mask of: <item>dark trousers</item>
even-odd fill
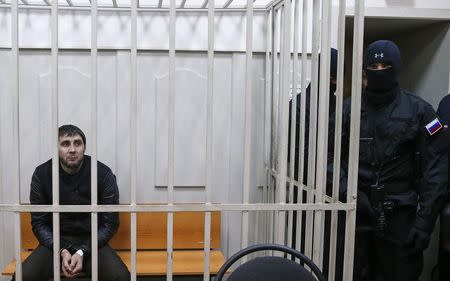
[[[367,231],[361,232],[357,231],[355,239],[354,274],[354,281],[418,281],[423,268],[423,251],[414,250],[399,243],[394,243],[386,239],[376,237],[372,231]]]
[[[39,245],[26,260],[22,263],[23,281],[44,281],[53,277],[53,251],[41,245]],[[98,250],[98,279],[104,281],[126,281],[130,280],[130,274],[126,266],[114,250],[108,245],[106,245]],[[83,258],[83,272],[89,276],[91,273],[91,257]],[[12,280],[14,281],[15,277],[13,276]]]

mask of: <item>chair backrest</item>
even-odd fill
[[[280,280],[287,281],[325,281],[325,279],[319,268],[308,258],[298,251],[283,245],[269,244],[260,244],[245,248],[228,259],[219,271],[216,277],[215,281],[222,281],[223,276],[231,266],[233,264],[242,257],[249,254],[257,251],[270,250],[280,251],[291,255],[299,259],[301,263],[307,265],[312,271],[314,275],[308,270],[300,264],[289,259],[276,256],[272,256],[258,257],[247,262],[241,265],[234,271],[230,275],[227,279],[227,281],[276,281]]]
[[[174,227],[173,234],[174,242],[173,249],[204,249],[204,222],[205,212],[174,212]],[[137,213],[137,250],[159,250],[166,249],[167,243],[167,214],[154,212],[148,213]],[[120,225],[118,230],[109,243],[111,247],[117,250],[126,250],[130,249],[131,242],[130,237],[130,213],[119,213]],[[31,230],[31,218],[30,213],[21,213],[22,248],[30,250],[37,247],[38,242]],[[210,246],[213,250],[221,248],[221,215],[219,211],[211,212],[211,241]]]

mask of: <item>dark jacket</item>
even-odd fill
[[[309,137],[311,101],[311,87],[310,83],[306,89],[305,104],[304,151],[304,180],[303,184],[306,184],[308,165],[309,143]],[[334,150],[334,135],[335,119],[336,101],[336,97],[334,94],[330,94],[329,101],[328,144],[328,162],[332,161]],[[301,94],[296,95],[296,106],[295,123],[296,127],[295,136],[295,141],[294,178],[298,180],[299,154],[300,150],[299,145],[300,133],[300,129],[303,124],[301,124]],[[292,99],[289,103],[289,116],[288,157],[288,161],[290,161],[291,121]],[[327,176],[328,184],[330,184],[332,180],[332,176]]]
[[[450,126],[450,95],[446,95],[440,102],[438,107],[437,114],[440,118],[442,122],[448,126]],[[448,191],[448,198],[450,201],[450,187],[449,185],[447,192]],[[449,169],[448,174],[450,178],[450,156],[449,158]],[[450,145],[450,137],[448,137],[448,142]]]
[[[90,255],[91,249],[91,213],[86,212],[84,213],[60,213],[60,230],[61,238],[60,243],[61,249],[67,249],[72,253],[81,248],[85,254]],[[81,169],[77,174],[73,175],[67,174],[60,166],[59,185],[60,205],[91,205],[91,158],[85,154]],[[49,160],[36,168],[32,177],[30,193],[30,204],[52,205],[52,160]],[[109,167],[99,161],[97,165],[98,171],[98,204],[103,204],[110,205],[119,203],[119,193],[115,177]],[[53,246],[52,222],[53,220],[52,213],[32,213],[32,229],[40,244],[52,250]],[[100,248],[107,244],[117,230],[119,225],[118,213],[98,213],[98,247]]]
[[[394,240],[399,241],[405,239],[411,227],[414,226],[430,233],[432,230],[445,196],[448,166],[447,154],[443,153],[446,140],[443,136],[444,128],[431,136],[424,127],[437,117],[431,105],[414,95],[402,89],[395,88],[393,101],[386,105],[377,108],[368,103],[366,96],[363,92],[361,107],[360,142],[359,152],[358,191],[364,193],[370,198],[371,186],[377,182],[384,185],[385,199],[395,202],[394,214],[388,224],[388,233]],[[347,147],[343,149],[343,153],[348,153],[348,140],[350,124],[350,98],[344,102],[343,133],[343,142]],[[342,159],[347,160],[349,155],[345,155]],[[345,172],[347,166],[344,162]]]

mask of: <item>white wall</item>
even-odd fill
[[[401,49],[404,63],[402,69],[401,81],[405,88],[409,89],[430,103],[436,109],[441,99],[450,92],[449,84],[450,62],[450,22],[437,22],[414,31],[413,33],[399,37],[397,41]],[[409,47],[414,45],[414,48]]]

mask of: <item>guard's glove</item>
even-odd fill
[[[430,241],[430,237],[429,233],[421,229],[414,226],[413,226],[410,231],[407,240],[406,244],[411,247],[415,250],[417,251],[421,251],[425,250],[428,246]]]

